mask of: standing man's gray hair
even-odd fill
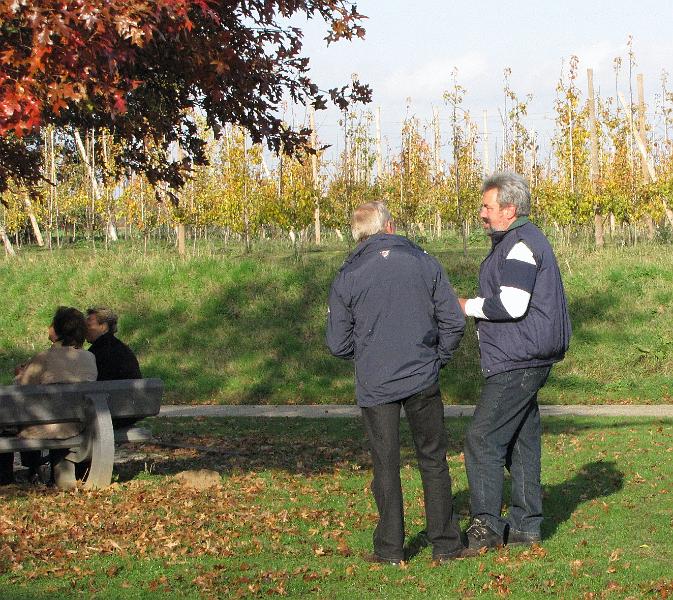
[[[530,212],[531,198],[529,185],[525,178],[518,174],[511,172],[501,172],[493,175],[485,179],[481,190],[482,194],[492,189],[498,189],[497,202],[501,208],[508,205],[512,205],[515,207],[517,216],[528,216]]]
[[[392,222],[392,218],[390,213],[384,203],[379,201],[369,202],[356,208],[352,217],[351,224],[352,234],[357,244],[370,236],[385,231],[388,224]]]

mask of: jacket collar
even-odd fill
[[[91,344],[89,348],[103,346],[109,343],[113,336],[112,332],[108,331],[97,338]]]
[[[342,268],[351,263],[361,256],[377,251],[383,248],[387,248],[395,246],[403,246],[412,247],[420,249],[418,246],[405,237],[397,234],[378,233],[368,237],[368,238],[360,243],[346,259],[343,264]]]
[[[492,245],[494,246],[504,239],[507,233],[515,229],[520,227],[529,222],[529,218],[526,216],[519,216],[505,231],[497,231],[491,234]]]

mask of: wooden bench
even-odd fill
[[[113,422],[126,423],[159,414],[163,392],[163,382],[159,379],[138,379],[67,384],[12,386],[0,386],[0,430],[13,431],[26,426],[56,423],[77,422],[83,424],[84,428],[79,435],[65,439],[30,439],[4,433],[0,438],[0,452],[11,452],[28,450],[63,449],[70,451],[54,467],[53,475],[57,486],[63,488],[71,488],[76,484],[75,463],[90,462],[85,484],[86,488],[101,488],[110,485],[112,475],[115,443],[145,441],[152,438],[149,430],[133,426],[113,426]]]

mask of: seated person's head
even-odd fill
[[[104,307],[92,307],[87,310],[86,324],[87,328],[86,338],[88,342],[92,343],[102,335],[109,332],[114,334],[117,330],[117,326],[118,316],[110,308]]]
[[[56,310],[49,329],[49,339],[53,342],[59,341],[64,346],[71,346],[77,348],[81,348],[84,342],[87,330],[86,321],[83,313],[75,308],[62,306]]]

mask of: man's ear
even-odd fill
[[[388,221],[386,224],[385,228],[385,232],[388,234],[394,234],[396,230],[395,226],[393,221]]]

